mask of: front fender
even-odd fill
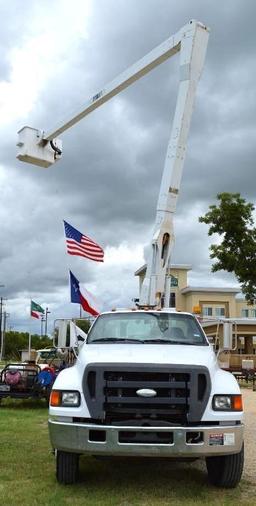
[[[210,396],[204,413],[201,421],[224,421],[242,421],[243,417],[243,413],[241,410],[240,412],[214,411],[212,408],[212,400],[214,395],[219,394],[231,394],[236,395],[241,393],[240,388],[236,379],[230,372],[225,371],[221,369],[216,369],[211,379],[212,383],[212,387]]]
[[[90,418],[91,416],[89,412],[83,392],[82,387],[81,378],[82,376],[80,372],[79,368],[76,363],[74,366],[66,368],[59,373],[53,385],[53,390],[72,390],[80,392],[81,399],[81,403],[79,407],[55,407],[49,406],[49,415],[54,416],[84,418]]]

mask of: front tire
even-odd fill
[[[242,475],[244,462],[244,445],[240,452],[236,454],[223,456],[209,457],[206,458],[206,465],[208,473],[208,478],[210,483],[215,486],[219,487],[228,488],[235,488],[240,481]]]
[[[79,455],[75,453],[71,453],[57,450],[56,461],[56,477],[58,482],[62,484],[72,484],[76,483],[78,479],[79,465]]]

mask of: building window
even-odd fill
[[[215,310],[215,316],[218,317],[224,317],[225,315],[225,308],[223,307],[216,307]]]
[[[203,316],[212,316],[213,314],[212,307],[210,307],[204,306],[203,309]]]
[[[171,275],[171,282],[170,286],[173,287],[178,287],[178,278],[174,277],[176,276]]]
[[[241,312],[241,316],[245,318],[248,318],[249,316],[249,310],[247,309],[242,309]]]
[[[169,305],[170,308],[176,308],[176,294],[175,292],[171,292],[170,294]],[[164,294],[161,298],[161,308],[165,307],[164,306],[165,299]]]
[[[176,294],[175,292],[171,292],[170,295],[170,306],[171,308],[175,308],[176,306]]]
[[[254,318],[256,318],[256,309],[252,309],[251,312],[251,316]]]

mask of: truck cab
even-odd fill
[[[56,472],[58,481],[62,483],[74,483],[78,475],[79,456],[83,454],[112,456],[161,457],[176,459],[184,458],[188,459],[205,458],[209,480],[215,486],[234,487],[240,480],[243,467],[243,411],[241,394],[236,379],[229,373],[220,369],[215,353],[197,319],[191,314],[168,309],[150,310],[120,310],[102,313],[97,318],[89,330],[86,342],[81,349],[74,365],[60,372],[54,384],[51,395],[49,413],[49,427],[51,443],[56,455]]]

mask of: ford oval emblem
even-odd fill
[[[151,389],[148,389],[144,388],[146,389],[138,389],[136,392],[137,395],[143,397],[154,397],[158,394],[157,393],[155,390]]]

